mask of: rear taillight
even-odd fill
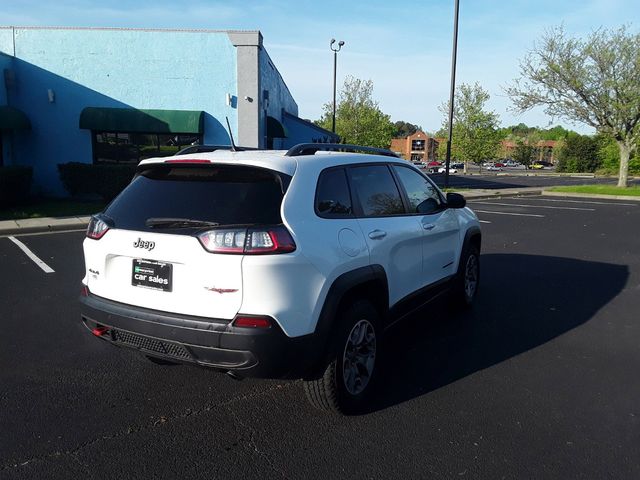
[[[284,226],[277,226],[273,227],[268,227],[235,229],[218,229],[212,230],[199,234],[198,238],[206,250],[213,253],[250,254],[276,254],[293,252],[296,248],[295,242],[288,231]]]
[[[104,221],[98,217],[92,216],[87,228],[86,237],[97,240],[103,237],[110,228],[108,224]]]
[[[238,314],[233,321],[232,325],[236,327],[251,328],[270,328],[272,323],[271,318],[266,316],[250,316]]]

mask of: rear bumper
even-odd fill
[[[269,329],[232,327],[228,320],[186,316],[137,307],[112,301],[90,294],[80,297],[82,322],[90,331],[102,326],[101,333],[97,337],[118,346],[133,348],[147,355],[183,363],[189,363],[232,372],[241,377],[282,378],[302,378],[312,365],[315,353],[313,334],[300,337],[288,338],[275,322]]]

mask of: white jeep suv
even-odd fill
[[[384,330],[435,297],[449,291],[457,303],[470,306],[478,289],[481,236],[478,220],[461,195],[442,193],[424,173],[385,150],[333,144],[301,144],[287,151],[220,151],[143,160],[131,184],[101,213],[92,217],[84,244],[86,271],[81,298],[83,323],[97,337],[118,346],[136,348],[155,362],[179,362],[211,367],[236,377],[303,378],[308,399],[319,409],[345,412],[357,408],[369,397],[376,370],[376,356]]]

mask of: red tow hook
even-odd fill
[[[109,329],[104,326],[98,325],[92,329],[91,332],[94,336],[100,337],[108,333]]]

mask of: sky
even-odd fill
[[[217,0],[191,0],[187,2],[160,0],[112,0],[108,2],[91,0],[0,0],[0,26],[47,26],[210,29],[215,30],[261,30],[265,47],[285,81],[298,105],[300,117],[315,120],[321,116],[323,104],[331,101],[333,84],[333,55],[329,47],[330,39],[343,40],[345,45],[338,55],[338,91],[347,75],[373,81],[373,95],[383,112],[390,115],[392,121],[401,120],[420,125],[426,131],[436,131],[442,126],[443,115],[438,108],[448,99],[450,85],[454,0],[354,1],[262,0],[225,1]],[[460,0],[458,52],[456,83],[478,83],[491,95],[488,108],[497,113],[503,126],[524,122],[530,126],[546,127],[559,124],[583,133],[592,133],[589,128],[560,119],[551,119],[538,109],[518,115],[509,110],[511,103],[502,90],[519,76],[519,63],[546,29],[562,24],[569,34],[583,37],[600,27],[615,28],[627,23],[635,33],[640,27],[640,11],[637,0],[544,0],[532,1]]]

